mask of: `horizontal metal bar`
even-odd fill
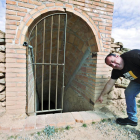
[[[50,112],[57,111],[61,111],[63,109],[54,109],[52,110],[45,110],[41,111],[29,112],[30,114],[33,113],[37,113]]]
[[[45,65],[64,65],[64,63],[62,64],[50,63],[27,63],[30,64],[39,65],[37,64]]]

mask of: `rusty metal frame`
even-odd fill
[[[62,113],[63,108],[63,104],[64,86],[64,81],[65,63],[65,57],[66,41],[66,37],[67,19],[67,13],[56,13],[45,17],[37,22],[35,26],[32,29],[29,35],[29,40],[33,30],[35,29],[35,44],[34,49],[35,47],[34,61],[33,63],[29,63],[27,60],[27,70],[28,68],[28,64],[32,64],[33,65],[34,79],[34,112],[27,112],[30,113],[40,113],[44,112],[61,111]],[[48,63],[44,63],[44,59],[45,53],[44,55],[45,41],[45,26],[46,22],[45,19],[49,17],[51,17],[51,35],[50,52],[50,62]],[[43,33],[43,56],[42,63],[36,63],[36,59],[37,45],[37,25],[43,20],[44,25],[43,28],[44,28]],[[36,65],[42,65],[42,85],[41,102],[41,111],[37,111],[36,106],[36,86],[37,88],[36,81]],[[49,99],[48,106],[48,110],[43,110],[43,89],[44,83],[43,79],[44,71],[44,65],[49,65],[49,94],[48,101]],[[53,17],[54,15],[58,15],[58,27],[57,44],[57,63],[51,63],[52,49],[53,27]],[[51,66],[54,65],[56,66],[56,90],[55,105],[55,109],[50,109],[50,103],[51,85]],[[59,51],[60,45],[59,47],[59,42],[60,36],[59,38],[60,28],[60,23],[61,15],[65,15],[64,22],[65,26],[64,27],[63,45],[64,51],[64,62],[60,64],[59,63]],[[62,97],[61,108],[58,109],[57,107],[57,103],[58,85],[58,68],[59,66],[63,66],[63,75],[62,92],[61,90]],[[27,83],[27,88],[28,86],[28,81]],[[30,49],[32,48],[27,48]],[[28,53],[26,54],[28,55]],[[28,58],[28,56],[26,57]],[[30,45],[30,42],[29,43]]]

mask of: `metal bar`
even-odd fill
[[[63,102],[64,90],[64,86],[65,88],[64,83],[64,79],[65,65],[65,57],[66,43],[66,35],[67,21],[67,15],[66,13],[64,20],[65,25],[64,36],[64,60],[63,73],[63,80],[62,93],[62,111],[63,109]]]
[[[41,111],[29,112],[30,113],[38,113],[49,112],[58,111],[62,111],[62,109],[55,109],[51,110],[45,110]]]
[[[36,65],[34,65],[34,111],[36,111]],[[36,33],[35,46],[35,62],[36,64],[36,59],[37,45],[37,24],[36,26]]]
[[[50,100],[51,86],[51,65],[49,65],[49,96],[48,100],[49,98],[48,106],[48,110],[50,110]],[[51,40],[50,45],[50,64],[51,64],[52,50],[52,38],[53,24],[53,17],[52,15],[51,22],[51,37],[50,42]]]
[[[58,34],[57,47],[57,64],[58,64],[59,56],[59,39],[60,25],[60,14],[58,17]],[[56,67],[56,94],[55,105],[55,109],[57,109],[57,100],[58,86],[58,65]]]
[[[38,64],[45,65],[65,65],[63,64],[50,63],[29,63],[27,64],[32,64],[37,65],[35,64],[40,65]]]
[[[28,51],[29,48],[27,46],[26,51],[26,80],[27,86],[26,87],[27,95],[26,102],[27,110],[26,110],[28,114],[29,108],[28,104],[29,106],[29,102],[28,99],[29,101],[28,95],[29,97],[28,90],[28,83],[29,85],[28,80],[28,69],[29,65],[28,61],[29,57],[28,59],[29,55],[28,57],[29,49]]]
[[[34,25],[31,31],[30,30],[29,39],[32,32],[36,25],[44,19],[51,16],[56,15],[66,15],[66,13],[54,13],[56,14],[51,14],[43,18],[37,22],[35,26]]]
[[[43,95],[44,89],[43,91],[44,83],[44,65],[42,65],[42,94],[41,98],[42,96],[41,101],[41,110],[43,110]],[[45,18],[44,21],[44,26],[43,39],[43,54],[42,63],[44,63],[44,55],[45,41]]]

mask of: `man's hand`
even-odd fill
[[[103,97],[101,96],[100,95],[96,101],[97,102],[98,102],[102,103],[103,101]]]

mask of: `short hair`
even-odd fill
[[[111,53],[107,55],[105,59],[105,64],[106,62],[108,57],[112,56],[116,57],[116,54]]]

